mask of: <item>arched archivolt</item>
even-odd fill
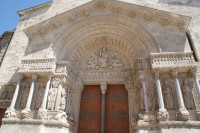
[[[55,55],[58,60],[65,60],[69,61],[74,64],[82,57],[85,55],[83,54],[88,52],[92,47],[96,45],[101,45],[95,42],[102,38],[107,38],[108,41],[112,41],[112,43],[106,43],[109,45],[115,45],[119,49],[123,49],[125,53],[127,53],[129,58],[133,59],[142,58],[147,58],[151,52],[159,52],[159,47],[155,39],[148,30],[147,30],[142,26],[138,24],[132,19],[125,17],[117,15],[99,14],[94,16],[90,16],[78,22],[76,22],[65,30],[60,34],[58,36],[55,40],[53,44],[54,50]]]

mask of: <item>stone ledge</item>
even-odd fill
[[[42,125],[56,127],[64,127],[69,128],[70,126],[70,124],[68,123],[66,123],[54,120],[50,121],[46,120],[38,120],[30,119],[26,119],[20,120],[22,119],[16,119],[14,118],[6,119],[4,117],[3,121],[2,119],[3,125],[12,124],[28,125]]]
[[[160,128],[166,128],[173,127],[180,128],[184,127],[185,129],[185,127],[190,128],[196,128],[200,129],[200,121],[186,121],[188,122],[180,121],[159,121],[161,122],[156,123],[158,122],[139,122],[136,124],[131,125],[136,128],[147,129],[155,129],[159,127]]]

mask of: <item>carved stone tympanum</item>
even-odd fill
[[[110,51],[105,48],[102,48],[102,49],[90,56],[88,60],[87,61],[87,68],[91,70],[103,70],[107,69],[108,70],[115,69],[119,69],[123,67],[123,65],[122,58],[115,52]]]

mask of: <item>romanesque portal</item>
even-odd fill
[[[185,131],[188,133],[199,132],[200,122],[199,123],[200,109],[199,99],[200,93],[200,87],[198,78],[199,70],[195,54],[186,35],[187,27],[190,22],[191,18],[186,16],[176,14],[137,5],[129,3],[116,0],[71,0],[71,3],[65,0],[54,0],[54,3],[47,3],[36,8],[24,10],[19,12],[22,17],[13,39],[14,40],[9,47],[7,56],[5,56],[6,61],[2,64],[0,71],[1,94],[2,100],[0,104],[5,107],[0,112],[5,115],[2,121],[1,133],[82,133],[143,133],[150,132],[154,133],[167,132],[180,132]]]

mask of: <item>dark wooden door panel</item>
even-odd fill
[[[107,87],[106,98],[106,107],[105,124],[105,133],[129,133],[129,124],[128,107],[128,97],[127,92],[124,86],[125,85],[110,85]]]
[[[101,93],[100,86],[97,86],[94,85],[90,86],[85,86],[85,87],[82,93],[81,100],[80,111],[79,124],[78,133],[101,133],[101,101],[102,95]]]
[[[2,118],[3,120],[4,116],[6,109],[0,109],[0,128],[2,124]]]

